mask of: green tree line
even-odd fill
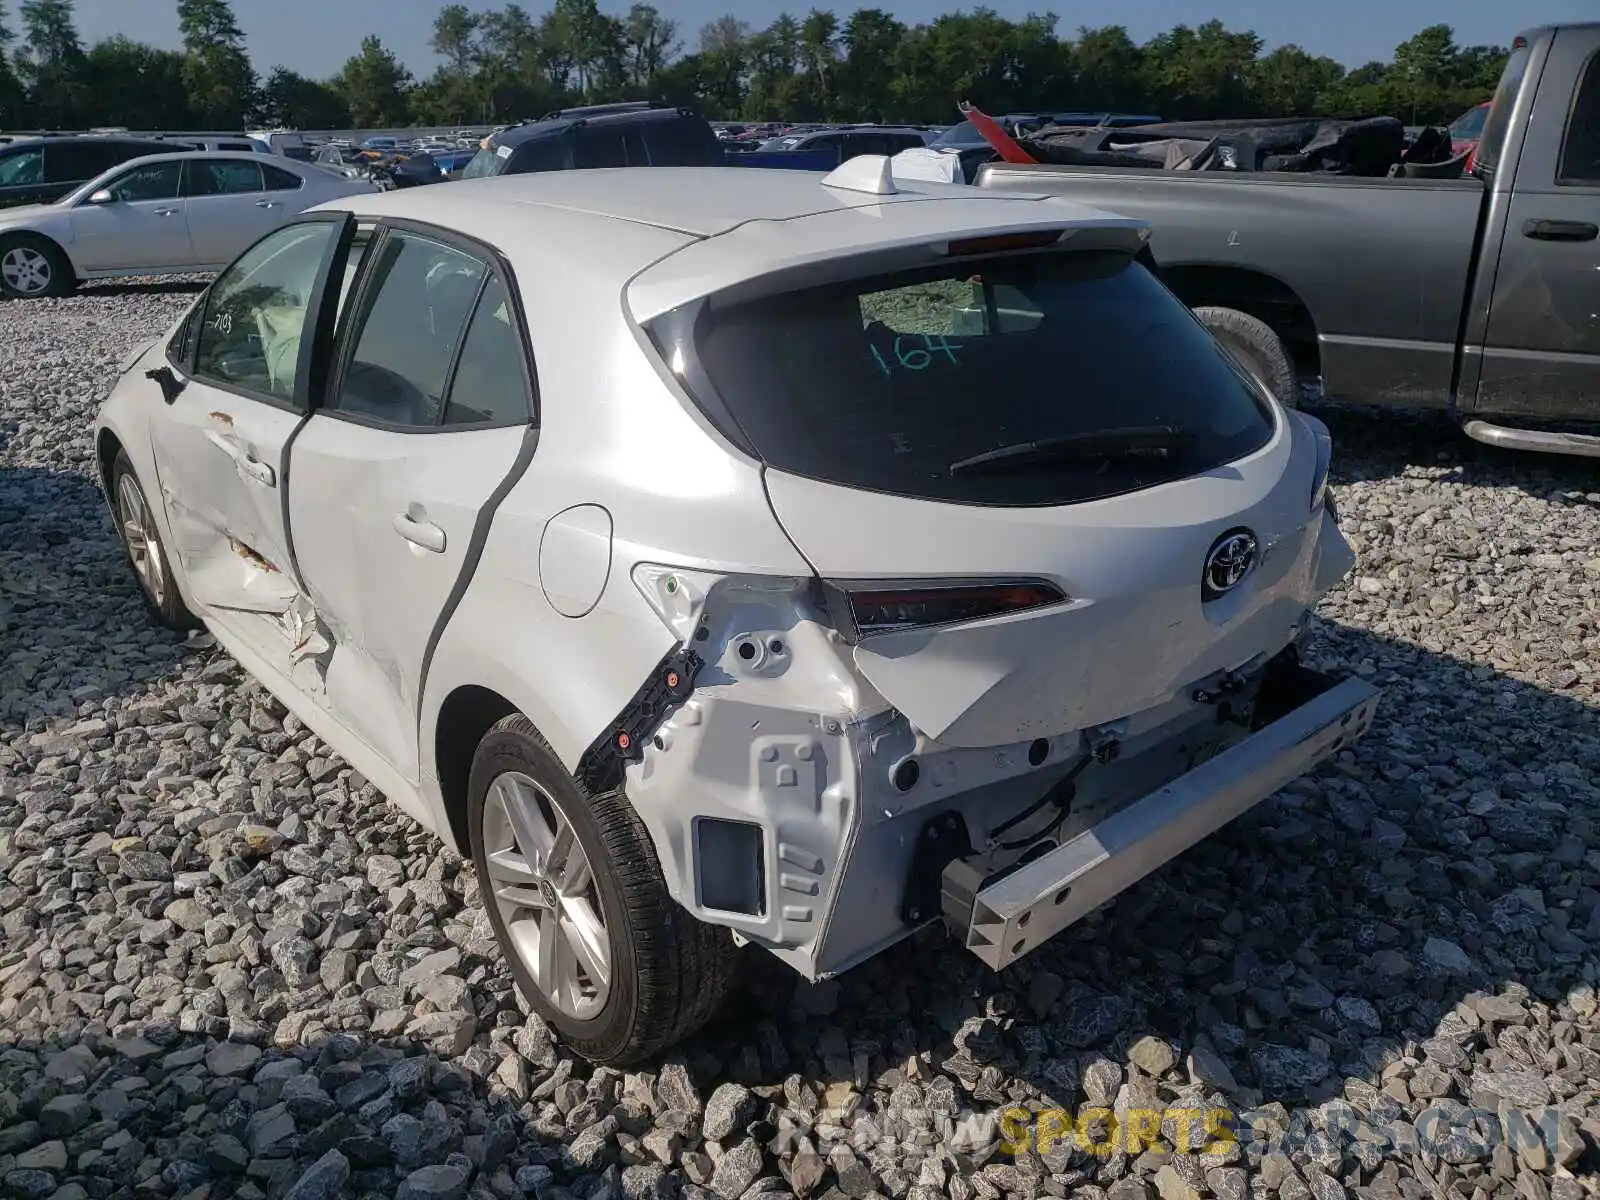
[[[1153,112],[1175,119],[1258,116],[1397,116],[1410,123],[1447,121],[1490,94],[1506,58],[1502,46],[1459,46],[1449,25],[1432,25],[1396,47],[1391,59],[1351,68],[1292,44],[1264,51],[1261,37],[1213,21],[1175,27],[1140,44],[1118,24],[1061,34],[1055,13],[1010,20],[987,8],[954,11],[925,24],[907,25],[881,8],[860,8],[845,17],[816,8],[757,29],[732,14],[712,21],[690,40],[651,3],[634,3],[622,16],[601,12],[595,0],[559,0],[538,16],[514,3],[485,11],[448,3],[436,16],[430,41],[441,65],[419,80],[376,35],[368,36],[333,79],[316,80],[279,65],[258,76],[228,0],[175,0],[183,48],[164,50],[121,35],[84,47],[76,28],[72,0],[21,0],[16,26],[0,0],[0,128],[239,128],[250,121],[314,128],[471,124],[526,118],[566,104],[644,98],[695,106],[710,118],[811,120],[950,121],[960,99],[990,111],[1072,110]]]

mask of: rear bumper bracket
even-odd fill
[[[1279,686],[1260,699],[1256,732],[1104,819],[1053,850],[998,876],[982,876],[970,856],[950,862],[942,871],[941,904],[946,921],[977,957],[999,971],[1359,737],[1370,725],[1381,692],[1359,678],[1341,679],[1295,666]]]

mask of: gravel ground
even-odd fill
[[[0,1191],[21,1197],[538,1196],[546,1200],[783,1196],[979,1200],[1051,1194],[1113,1200],[1429,1198],[1563,1200],[1600,1194],[1600,1029],[1595,990],[1600,929],[1600,497],[1593,465],[1499,454],[1464,442],[1438,420],[1329,415],[1338,439],[1337,499],[1362,558],[1356,578],[1323,606],[1319,654],[1384,686],[1381,718],[1365,740],[1003,976],[992,976],[936,937],[922,938],[836,982],[808,989],[761,961],[725,1019],[670,1061],[636,1073],[588,1069],[523,1012],[494,950],[470,868],[397,813],[209,643],[161,633],[144,617],[91,477],[89,419],[125,353],[178,315],[188,291],[150,285],[86,290],[72,299],[0,307]],[[1015,1103],[1036,1110],[1114,1108],[1126,1131],[1155,1109],[1164,1139],[1104,1155],[1061,1137],[1005,1153],[992,1114]],[[1209,1138],[1198,1109],[1249,1110],[1240,1139]],[[1088,1113],[1083,1143],[1105,1141],[1108,1119]]]

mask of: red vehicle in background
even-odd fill
[[[1486,101],[1472,108],[1458,118],[1448,129],[1452,140],[1452,156],[1458,156],[1465,152],[1473,151],[1473,157],[1469,157],[1465,169],[1471,172],[1478,142],[1482,135],[1492,102]]]

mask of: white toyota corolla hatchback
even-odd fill
[[[169,626],[201,621],[244,666],[395,803],[473,859],[488,911],[522,992],[576,1049],[597,1061],[637,1061],[673,1044],[716,1010],[741,944],[758,943],[810,979],[835,975],[935,920],[1000,969],[1358,736],[1372,718],[1374,688],[1311,671],[1298,661],[1309,608],[1354,565],[1326,492],[1330,442],[1315,419],[1282,408],[1245,376],[1151,271],[1142,224],[1058,200],[892,180],[887,159],[857,158],[831,175],[731,168],[566,171],[347,198],[265,236],[219,276],[170,334],[138,355],[104,406],[95,431],[105,490],[148,605]]]

